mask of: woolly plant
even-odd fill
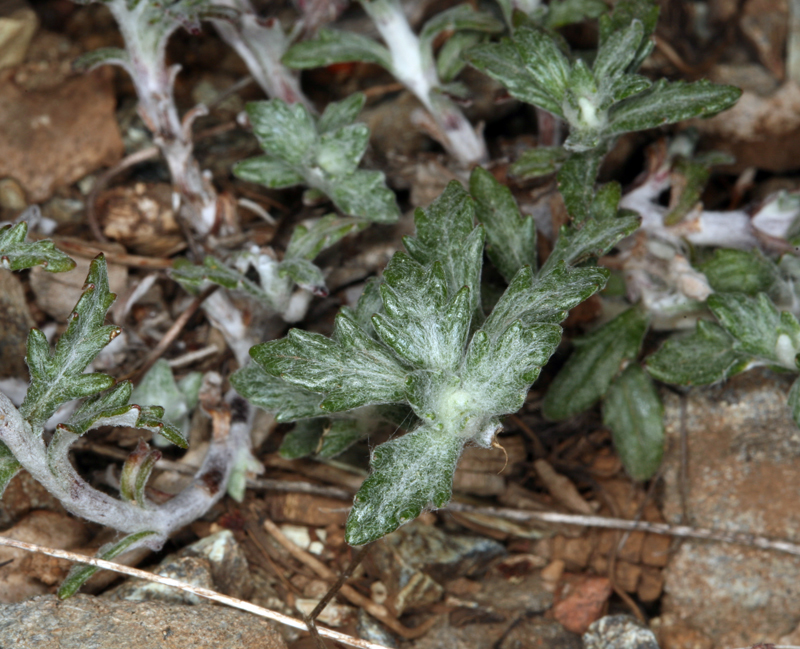
[[[475,67],[503,84],[512,96],[546,111],[565,121],[569,127],[569,135],[562,147],[535,149],[518,160],[514,169],[519,175],[529,168],[554,170],[559,167],[559,184],[573,188],[562,192],[570,216],[579,222],[587,218],[600,162],[617,137],[625,133],[649,129],[695,117],[709,117],[733,105],[742,92],[736,87],[713,84],[704,80],[689,83],[660,80],[655,83],[636,72],[654,47],[652,38],[659,12],[658,6],[647,0],[622,0],[615,4],[613,11],[599,18],[599,46],[594,58],[568,53],[562,39],[532,21],[522,21],[509,38],[503,38],[500,42],[476,45],[465,53],[467,60]]]
[[[184,449],[187,445],[183,432],[163,419],[164,408],[128,404],[134,386],[129,381],[117,382],[107,374],[86,372],[96,355],[120,333],[119,327],[104,324],[105,316],[116,297],[109,290],[106,263],[101,254],[92,262],[83,293],[69,319],[68,326],[52,350],[42,331],[32,329],[28,338],[26,359],[31,376],[30,386],[19,408],[0,392],[0,496],[16,473],[24,469],[60,501],[71,513],[122,532],[123,538],[100,549],[98,556],[109,559],[137,547],[159,550],[171,533],[201,516],[224,494],[234,459],[239,457],[238,448],[247,446],[249,439],[240,439],[242,431],[233,423],[229,435],[213,439],[206,456],[191,485],[164,504],[157,505],[147,497],[146,483],[161,453],[142,441],[124,464],[120,479],[120,498],[115,498],[91,486],[77,473],[69,458],[70,448],[81,436],[98,427],[114,426],[139,429],[156,433]],[[65,423],[58,424],[49,442],[44,434],[46,424],[60,407],[77,399],[84,399]],[[63,597],[73,593],[97,570],[89,566],[72,571],[58,593]]]
[[[416,236],[403,239],[407,251],[394,254],[380,281],[366,289],[354,310],[343,308],[336,319],[332,338],[295,329],[285,338],[257,345],[250,351],[254,362],[231,379],[239,392],[255,404],[276,412],[279,422],[327,417],[332,423],[362,408],[392,405],[413,410],[416,428],[373,449],[372,472],[359,491],[347,523],[346,538],[354,546],[373,541],[416,517],[426,506],[443,507],[451,497],[453,473],[465,444],[491,447],[501,427],[500,417],[520,409],[529,388],[561,339],[560,323],[568,310],[604,286],[608,271],[592,266],[576,266],[606,251],[638,225],[638,219],[616,211],[617,194],[605,191],[594,204],[603,231],[565,227],[548,261],[535,271],[535,233],[528,219],[521,217],[508,190],[479,168],[473,173],[474,200],[454,181],[430,207],[415,212]],[[479,291],[484,245],[489,240],[491,253],[511,279],[507,289],[492,310],[485,314]],[[521,222],[530,239],[507,251],[501,243]]]
[[[138,111],[169,167],[182,215],[198,234],[205,236],[217,225],[217,194],[210,181],[202,172],[193,154],[192,122],[198,117],[207,114],[207,109],[202,105],[196,106],[181,119],[174,101],[174,84],[181,65],[168,66],[166,62],[166,46],[171,35],[181,26],[194,33],[200,31],[200,21],[206,19],[237,20],[239,13],[227,7],[217,6],[206,0],[76,0],[82,4],[99,1],[108,7],[115,19],[125,42],[125,49],[103,48],[88,53],[76,60],[75,68],[87,71],[101,65],[110,64],[121,66],[131,77],[139,100]]]
[[[423,25],[418,37],[412,30],[399,0],[362,0],[361,4],[376,26],[386,47],[368,37],[353,33],[330,29],[322,29],[315,39],[294,44],[283,58],[284,63],[290,67],[301,69],[315,68],[343,62],[360,61],[381,65],[417,97],[431,119],[425,120],[428,130],[456,160],[463,164],[486,161],[487,155],[485,143],[463,114],[447,95],[464,96],[465,88],[452,82],[463,66],[460,53],[480,39],[478,35],[503,31],[502,23],[489,14],[474,11],[468,4],[459,5],[435,15]],[[441,50],[438,62],[434,55],[434,41],[444,32],[457,32]]]

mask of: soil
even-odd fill
[[[796,606],[800,560],[776,551],[660,535],[503,517],[498,510],[547,511],[676,524],[791,540],[799,535],[794,478],[800,470],[800,435],[786,408],[787,378],[764,371],[714,388],[683,393],[661,386],[668,435],[664,466],[644,485],[627,478],[597,407],[563,422],[549,422],[540,411],[546,388],[568,355],[569,341],[605,318],[599,297],[572,311],[564,342],[516,415],[507,418],[496,450],[467,449],[455,478],[455,499],[463,507],[426,513],[371,549],[319,622],[386,646],[483,648],[580,647],[591,624],[607,615],[630,614],[653,631],[661,649],[723,649],[766,641],[791,645],[800,631],[800,610]],[[60,333],[81,289],[90,258],[105,251],[113,289],[123,303],[147,281],[132,307],[112,309],[111,319],[126,330],[119,345],[98,362],[117,377],[134,376],[192,299],[166,273],[173,259],[193,252],[172,211],[168,169],[156,154],[116,174],[100,193],[92,191],[105,172],[153,143],[138,114],[132,83],[121,69],[103,68],[85,75],[72,71],[71,60],[85,51],[121,43],[106,7],[40,0],[27,12],[0,12],[23,22],[32,36],[8,56],[0,49],[0,221],[12,221],[34,203],[53,224],[52,239],[78,262],[78,269],[62,276],[37,270],[0,275],[0,384],[4,392],[27,380],[23,342],[31,325]],[[786,75],[787,0],[713,0],[697,3],[663,0],[655,50],[644,67],[648,77],[693,80],[703,77],[745,88],[737,107],[710,120],[623,137],[602,167],[601,178],[631,186],[645,169],[648,146],[690,125],[699,132],[699,150],[731,152],[736,162],[716,169],[701,199],[706,208],[723,210],[758,202],[773,188],[800,188],[800,87]],[[277,451],[289,427],[262,413],[253,435],[266,482],[252,482],[241,504],[227,497],[204,517],[173,537],[161,555],[140,553],[128,561],[146,568],[206,537],[228,530],[248,565],[234,591],[257,604],[297,617],[309,614],[356,554],[344,541],[343,524],[377,438],[357,445],[334,463],[282,459]],[[307,72],[302,87],[318,109],[359,89],[370,97],[362,117],[373,131],[365,166],[383,170],[404,212],[395,226],[375,226],[343,240],[316,260],[326,272],[330,296],[314,299],[300,328],[329,334],[340,305],[353,304],[368,277],[377,276],[413,228],[412,210],[432,202],[450,180],[467,177],[408,117],[418,103],[379,68],[360,64]],[[246,102],[265,98],[255,84],[245,84],[220,102],[214,101],[248,75],[247,68],[208,26],[197,36],[180,30],[170,41],[169,59],[182,65],[175,96],[183,114],[201,100],[214,106],[194,124],[197,158],[221,193],[252,202],[275,219],[267,223],[245,205],[236,211],[234,233],[219,246],[271,246],[281,254],[296,223],[328,213],[331,205],[307,206],[300,190],[271,190],[234,179],[231,164],[260,152],[254,137],[236,118]],[[485,125],[493,175],[508,185],[525,213],[544,215],[539,254],[548,254],[548,237],[566,219],[553,176],[521,183],[506,173],[521,151],[548,140],[531,108],[505,98],[499,86],[470,70],[460,78],[479,99],[465,113]],[[0,506],[0,534],[90,554],[108,539],[108,531],[73,518],[23,472],[12,481]],[[69,565],[0,550],[0,602],[55,609],[54,594]],[[238,366],[234,352],[199,309],[162,354],[180,378],[190,371],[217,371],[227,378]],[[106,430],[91,434],[74,452],[75,467],[95,484],[109,489],[125,455],[135,448],[142,431]],[[115,578],[100,573],[77,599],[85,620],[118,608],[99,598]],[[169,497],[186,478],[172,466],[155,471],[151,497]],[[224,573],[194,558],[181,569],[204,571],[200,584],[222,587]],[[583,23],[561,31],[577,47],[595,42],[595,24]],[[458,3],[453,0],[412,0],[408,11],[421,18]],[[316,646],[309,634],[279,629],[291,649]],[[283,336],[289,325],[247,307],[247,318],[264,318],[273,337]],[[194,414],[189,439],[205,444],[209,426],[203,415]],[[342,17],[349,28],[367,30],[361,11],[351,6]],[[268,15],[290,15],[293,7],[283,1],[262,4]],[[189,466],[194,457],[168,447],[163,458]],[[202,611],[181,617],[187,639]],[[362,603],[365,599],[386,612],[380,623]],[[265,520],[305,554],[289,551]],[[242,631],[256,647],[260,622]],[[311,494],[287,489],[296,482],[316,486]],[[652,333],[643,348],[654,350],[664,334]],[[330,572],[320,575],[309,556]],[[161,615],[151,603],[147,615]]]

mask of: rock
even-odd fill
[[[785,404],[792,378],[759,369],[739,375],[722,385],[693,389],[686,398],[686,428],[688,439],[688,513],[691,524],[733,532],[754,533],[776,538],[797,538],[800,534],[800,512],[797,508],[797,476],[800,471],[800,433]],[[662,612],[711,638],[718,647],[744,646],[789,633],[800,621],[796,602],[800,595],[800,558],[785,554],[721,543],[687,541],[683,542],[667,566]],[[663,390],[667,447],[664,459],[664,516],[675,524],[681,519],[680,445],[681,415],[680,398]]]
[[[6,604],[21,601],[48,592],[50,586],[59,582],[66,574],[71,565],[67,562],[29,553],[15,548],[0,546],[0,564],[12,560],[7,565],[0,567],[0,603]],[[34,511],[12,528],[2,533],[5,537],[58,549],[74,550],[83,546],[88,541],[88,532],[85,524],[81,521],[64,514],[46,511]],[[4,646],[1,640],[2,636],[0,631],[0,647]]]
[[[80,257],[73,257],[76,263],[75,269],[66,273],[50,273],[37,266],[31,270],[30,279],[31,287],[36,297],[36,302],[40,309],[55,319],[59,323],[65,322],[67,318],[72,312],[82,293],[84,283],[90,268],[90,260]],[[110,290],[119,295],[127,288],[127,268],[109,262],[108,269]],[[105,245],[106,250],[112,249],[109,245]]]
[[[371,555],[371,560],[389,594],[388,604],[398,616],[406,610],[432,604],[440,600],[444,592],[440,583],[449,578],[471,576],[483,572],[490,561],[505,552],[503,546],[493,541],[481,538],[450,535],[431,525],[415,522],[399,530],[376,546]]]
[[[13,178],[4,178],[0,180],[0,208],[4,211],[15,213],[21,212],[29,205],[23,189]]]
[[[363,609],[359,609],[357,616],[357,624],[356,631],[359,638],[394,649],[398,646],[398,642],[395,636],[385,627]]]
[[[50,493],[26,471],[22,470],[9,482],[0,500],[0,529],[9,527],[33,510],[47,510],[63,514],[64,510],[58,499]]]
[[[0,378],[28,378],[27,366],[25,362],[27,334],[35,324],[30,314],[24,290],[18,277],[8,271],[2,270],[0,274]]]
[[[553,594],[546,589],[546,584],[540,577],[537,571],[532,574],[507,577],[493,570],[481,580],[482,590],[471,598],[475,601],[493,611],[503,614],[506,619],[516,618],[526,615],[542,613],[550,608],[553,603]]]
[[[228,529],[200,540],[186,547],[176,554],[167,556],[155,570],[155,574],[179,580],[200,587],[211,589],[240,599],[248,597],[252,591],[252,583],[249,578],[249,569],[244,553]],[[193,594],[155,583],[137,579],[129,579],[103,596],[117,600],[140,601],[159,601],[173,603],[200,604],[206,601]]]
[[[204,604],[196,606],[177,605],[160,602],[124,602],[77,595],[63,602],[50,594],[17,604],[0,606],[0,646],[18,649],[118,649],[123,646],[139,649],[169,649],[187,647],[194,649],[218,649],[222,647],[235,647],[239,649],[285,649],[286,645],[272,624],[265,619],[231,608]]]
[[[583,635],[583,644],[585,649],[660,649],[655,637],[651,630],[639,622],[636,618],[626,615],[608,615],[591,624],[588,631]]]
[[[123,145],[115,116],[115,99],[111,75],[101,70],[85,75],[71,77],[55,87],[44,90],[23,90],[13,79],[12,70],[0,72],[0,133],[4,134],[0,141],[0,177],[13,177],[22,186],[31,202],[46,201],[57,187],[70,184],[99,168],[115,163],[123,154]]]
[[[580,635],[568,631],[559,622],[542,618],[529,618],[521,621],[509,631],[500,644],[498,649],[583,649]]]
[[[164,183],[154,184],[137,183],[133,186],[115,187],[101,194],[97,203],[98,216],[103,228],[103,233],[109,238],[119,242],[138,254],[150,256],[170,256],[184,244],[182,233],[172,208],[172,186]]]
[[[17,65],[24,60],[32,39],[39,25],[39,21],[35,12],[25,2],[4,2],[0,7],[0,69]]]
[[[553,617],[567,629],[576,633],[584,633],[594,621],[599,619],[612,590],[609,580],[605,577],[593,577],[589,576],[580,579],[577,583],[569,584],[562,595],[562,599],[556,603],[553,609]]]
[[[471,624],[457,627],[449,624],[438,625],[413,644],[413,649],[494,649],[503,637],[508,627],[508,621],[498,623],[491,623]]]
[[[738,163],[726,168],[738,172],[748,166],[776,172],[795,170],[800,166],[800,129],[800,86],[789,80],[768,97],[760,96],[757,92],[746,90],[735,105],[721,114],[706,120],[698,119],[691,122],[701,133],[708,148],[728,152],[734,156]]]

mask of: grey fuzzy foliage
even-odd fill
[[[386,185],[382,172],[357,169],[369,142],[369,131],[365,124],[353,123],[365,100],[364,95],[357,94],[340,102],[331,103],[318,121],[301,103],[290,105],[279,99],[248,103],[247,109],[248,116],[265,155],[239,162],[233,167],[236,177],[275,189],[304,184],[328,197],[344,214],[364,220],[390,224],[398,219],[399,213],[394,194]]]
[[[344,308],[337,317],[332,338],[293,329],[286,338],[257,345],[250,351],[256,366],[277,380],[321,396],[320,409],[339,414],[330,424],[310,420],[290,435],[286,452],[294,454],[322,453],[352,441],[364,434],[351,424],[340,423],[352,417],[354,409],[390,403],[411,409],[420,424],[405,435],[374,448],[371,474],[358,493],[347,527],[347,542],[358,545],[374,540],[417,516],[427,506],[440,507],[450,499],[452,475],[465,443],[488,447],[501,427],[500,416],[519,410],[531,385],[562,339],[560,323],[567,311],[603,287],[608,275],[606,270],[590,266],[575,269],[562,260],[552,268],[537,273],[529,263],[523,263],[488,318],[477,299],[486,231],[505,230],[494,239],[496,246],[516,228],[526,232],[526,220],[520,216],[510,196],[482,178],[474,200],[456,181],[428,208],[415,211],[416,234],[404,240],[407,252],[395,253],[380,282],[369,283],[354,310]],[[247,379],[255,370],[240,370],[237,387],[242,394],[257,394],[257,380]],[[506,258],[508,273],[522,261],[535,262],[534,252],[520,249]],[[479,214],[486,225],[474,223]]]
[[[562,420],[584,411],[605,395],[615,378],[621,371],[624,361],[634,361],[638,355],[648,324],[648,318],[643,312],[635,308],[631,308],[583,338],[573,339],[575,350],[549,387],[543,405],[543,413],[551,420]]]
[[[603,402],[603,423],[611,430],[615,448],[627,473],[635,480],[642,481],[652,478],[660,467],[664,445],[663,407],[657,391],[652,381],[645,371],[636,363],[632,363],[612,382]]]

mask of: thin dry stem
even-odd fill
[[[0,545],[11,547],[29,552],[42,554],[56,558],[94,566],[103,569],[182,590],[206,599],[257,615],[297,629],[308,631],[307,625],[302,621],[230,596],[224,595],[210,589],[194,586],[175,579],[164,577],[142,570],[120,564],[66,551],[51,548],[4,537],[0,537]],[[359,649],[389,649],[383,645],[363,640],[323,627],[317,627],[320,635]]]

